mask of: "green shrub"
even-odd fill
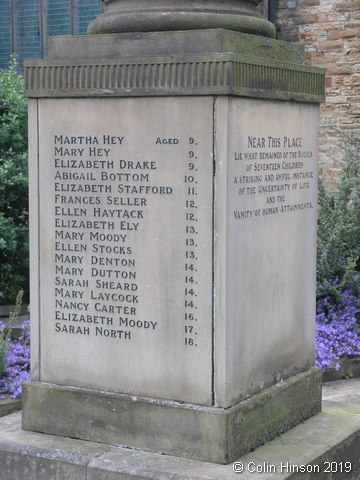
[[[28,228],[25,226],[20,226],[15,224],[12,218],[6,218],[0,211],[0,263],[1,267],[0,274],[0,304],[14,304],[16,299],[17,292],[22,288],[26,293],[25,300],[28,301],[28,263]]]
[[[11,61],[9,70],[0,70],[0,304],[15,303],[17,293],[20,289],[24,289],[24,298],[28,302],[28,195],[27,172],[27,104],[24,94],[24,85],[23,78],[16,74],[15,62]]]
[[[22,77],[16,73],[16,63],[14,59],[10,63],[9,70],[0,70],[0,159],[4,156],[6,157],[10,152],[21,153],[27,151],[27,103],[24,97],[24,82]]]
[[[318,286],[318,296],[333,295],[339,296],[347,286],[358,291],[360,286],[359,280],[360,262],[360,145],[357,139],[342,135],[342,143],[344,154],[341,169],[341,174],[336,189],[332,191],[324,186],[323,182],[319,182],[318,244],[317,274]]]

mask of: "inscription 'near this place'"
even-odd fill
[[[245,142],[246,148],[234,152],[233,175],[233,184],[239,198],[239,208],[233,208],[233,219],[237,221],[249,219],[253,220],[259,217],[267,217],[282,214],[293,214],[297,212],[314,209],[311,192],[316,188],[316,176],[312,168],[314,153],[308,145],[308,140],[301,136],[256,136],[248,135]]]

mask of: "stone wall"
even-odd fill
[[[320,170],[324,176],[335,177],[339,168],[339,161],[342,156],[342,150],[339,146],[339,130],[359,139],[360,128],[360,0],[277,0],[277,39],[304,44],[306,53],[306,62],[311,65],[327,68],[326,87],[326,102],[321,108],[320,153]],[[330,126],[336,126],[335,130]]]

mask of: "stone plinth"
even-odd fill
[[[25,390],[23,426],[27,429],[150,450],[224,464],[319,411],[321,374],[313,368],[314,352],[318,103],[323,99],[323,71],[302,65],[300,50],[279,42],[224,30],[204,32],[179,32],[103,35],[96,42],[93,37],[53,40],[48,61],[26,62],[26,83],[30,112],[32,283],[32,329],[32,382]]]
[[[26,385],[23,392],[25,408],[23,412],[22,424],[24,429],[98,442],[113,445],[124,445],[139,449],[214,463],[226,464],[247,453],[274,436],[286,431],[301,422],[319,412],[321,407],[321,373],[316,368],[311,371],[294,376],[228,408],[221,408],[168,401],[158,399],[101,392],[96,390],[84,389],[34,382]]]

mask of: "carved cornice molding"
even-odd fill
[[[105,97],[179,95],[231,95],[302,101],[318,103],[324,101],[324,69],[264,59],[256,59],[236,54],[214,54],[200,56],[144,57],[98,60],[65,60],[25,61],[26,93],[28,97]]]

